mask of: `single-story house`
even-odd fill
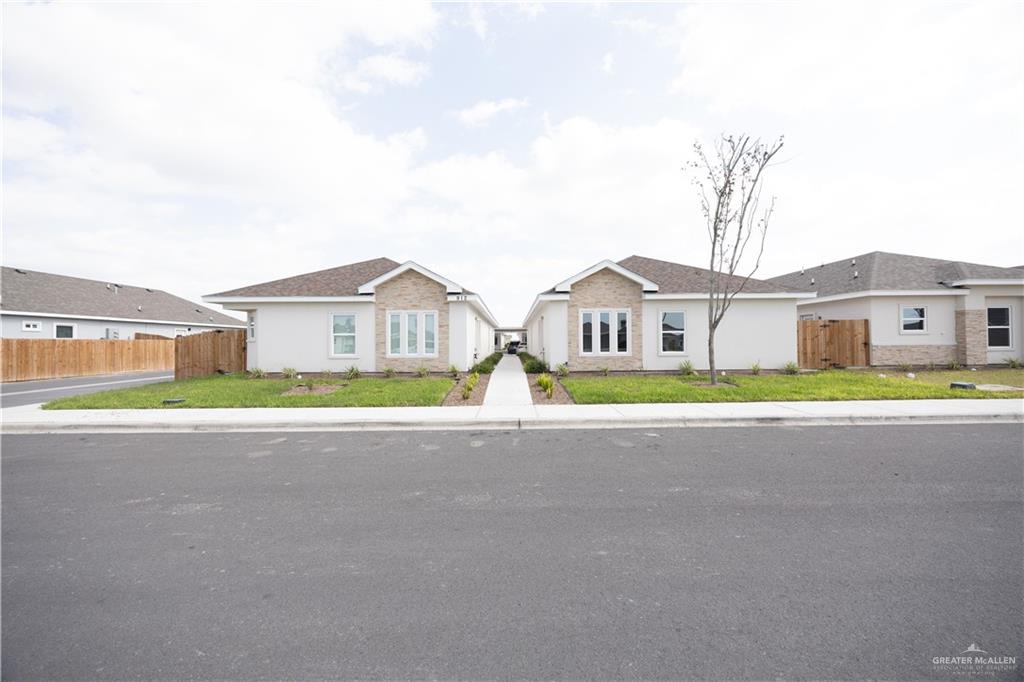
[[[492,352],[497,323],[480,296],[414,262],[399,263],[386,257],[365,261],[204,296],[204,301],[247,313],[249,367],[277,372],[290,367],[302,372],[343,371],[353,366],[365,372],[384,371],[413,372],[424,366],[431,371],[445,371],[451,364],[464,371]]]
[[[769,282],[816,293],[815,297],[798,301],[800,319],[867,319],[870,339],[870,361],[872,365],[886,366],[901,364],[945,364],[957,362],[963,365],[1003,364],[1010,358],[1022,359],[1022,303],[1024,299],[1024,267],[1002,267],[881,252],[873,252],[772,278]]]
[[[79,278],[3,266],[0,270],[0,320],[3,338],[132,339],[136,333],[156,334],[169,338],[218,329],[243,329],[245,324],[240,320],[157,289]]]
[[[524,321],[529,352],[545,360],[552,368],[564,363],[572,370],[674,370],[688,360],[697,369],[708,369],[708,286],[710,270],[635,255],[618,262],[604,260],[564,280],[537,296]],[[716,367],[722,369],[748,369],[756,363],[769,370],[797,361],[797,300],[810,295],[773,283],[751,278],[734,300],[716,334]]]

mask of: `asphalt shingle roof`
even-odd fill
[[[242,327],[242,321],[224,314],[160,290],[7,267],[0,269],[0,310],[72,315],[79,315],[102,318],[117,318]]]
[[[708,290],[711,271],[707,269],[656,259],[634,255],[617,262],[621,266],[659,285],[658,293],[699,293]],[[741,290],[745,293],[784,293],[792,290],[787,287],[777,283],[751,278]],[[743,278],[734,276],[730,282],[730,288],[739,286]]]
[[[358,287],[398,267],[400,264],[388,258],[377,258],[369,260],[271,281],[243,287],[210,295],[214,296],[244,296],[248,297],[261,296],[273,297],[280,296],[353,296],[358,294]]]
[[[1024,279],[1024,269],[977,264],[876,251],[846,259],[771,278],[770,282],[807,291],[816,291],[819,296],[826,296],[872,290],[924,290],[948,287],[951,282],[964,279]]]

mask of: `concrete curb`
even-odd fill
[[[956,416],[940,415],[803,416],[702,417],[698,418],[673,416],[606,419],[538,418],[501,418],[434,420],[375,420],[353,421],[260,422],[198,421],[187,423],[145,422],[96,422],[92,423],[64,422],[4,423],[2,430],[4,434],[105,433],[270,432],[384,431],[415,430],[433,431],[450,430],[526,430],[567,429],[684,428],[756,427],[761,426],[834,426],[941,424],[1024,424],[1024,414],[993,413]]]

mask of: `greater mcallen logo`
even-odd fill
[[[1017,670],[1017,658],[1013,656],[1005,656],[993,655],[979,647],[976,643],[972,643],[957,656],[939,656],[933,657],[932,662],[935,669],[956,674],[969,674],[992,675]]]

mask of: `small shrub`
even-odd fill
[[[680,363],[678,367],[679,373],[684,376],[690,376],[694,374],[694,370],[693,363],[687,360]]]
[[[325,380],[329,380],[332,378],[333,374],[331,370],[329,369],[325,369],[321,371],[321,378]]]
[[[1007,358],[1007,364],[1010,369],[1021,369],[1022,365],[1021,361],[1015,358]]]
[[[947,369],[954,371],[962,369],[962,365],[957,361],[953,360],[955,361],[950,361],[947,365]]]
[[[474,365],[470,370],[470,372],[476,372],[482,374],[488,374],[492,373],[495,367],[501,359],[503,354],[499,351],[488,356]]]
[[[479,380],[479,373],[471,373],[466,379],[462,387],[462,396],[463,400],[468,400],[472,392]]]
[[[288,367],[284,367],[281,371],[282,376],[286,379],[294,379],[298,377],[298,371],[294,368]]]
[[[425,378],[429,376],[429,369],[425,366],[422,365],[416,369],[416,375],[421,378]]]
[[[898,364],[897,368],[902,372],[905,373],[909,372],[912,368],[911,363],[903,362]]]
[[[460,372],[458,368],[453,364],[448,367],[448,374],[454,379],[458,378]]]
[[[537,383],[546,394],[549,399],[552,397],[554,388],[554,381],[550,374],[542,373],[537,378]]]
[[[556,366],[556,372],[558,377],[563,378],[568,377],[570,372],[568,365],[564,363],[562,363]]]
[[[794,375],[798,374],[800,369],[798,363],[791,361],[785,364],[782,369],[783,373],[789,375]]]
[[[538,374],[550,371],[546,362],[524,351],[523,351],[518,354],[523,366],[524,371],[529,374]]]
[[[606,366],[605,366],[600,369],[600,370],[603,376],[609,376],[610,372],[610,367]]]
[[[935,371],[937,367],[935,363],[933,362],[929,362],[926,367],[928,371]]]
[[[266,376],[266,372],[259,368],[254,368],[247,371],[247,375],[251,378],[256,379],[264,379]]]
[[[394,378],[395,374],[395,367],[384,367],[384,374],[385,378],[390,379]]]
[[[308,379],[301,384],[305,386],[307,390],[312,391],[314,384],[313,380]]]
[[[759,363],[755,362],[751,367],[750,370],[752,375],[758,375],[761,373],[761,369],[762,369]]]
[[[352,380],[360,378],[361,374],[360,370],[357,366],[353,365],[346,370],[345,375],[347,379]]]

